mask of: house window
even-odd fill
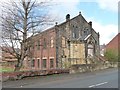
[[[45,62],[48,60],[44,59],[43,58],[42,67],[45,68],[47,67],[47,63]]]
[[[72,34],[73,38],[77,38],[75,39],[79,38],[79,32],[78,27],[74,27],[73,29],[73,33]]]
[[[46,49],[47,47],[46,39],[44,38],[43,44],[43,48]]]
[[[31,67],[35,67],[35,61],[34,58],[31,62]]]
[[[50,46],[51,48],[54,47],[54,42],[53,37],[51,37],[50,42]]]
[[[37,50],[40,50],[40,40],[38,40],[37,43]]]
[[[84,31],[84,34],[86,34],[86,31]]]
[[[74,39],[75,37],[75,33],[73,29],[73,34],[72,35]]]
[[[94,48],[93,45],[89,44],[88,47],[88,56],[93,56],[93,52]]]
[[[38,59],[38,69],[40,66],[40,59]]]
[[[62,37],[62,47],[65,47],[66,45],[66,41],[65,37]]]
[[[54,59],[50,59],[50,68],[53,68],[54,66]]]
[[[86,27],[84,30],[84,35],[86,36],[88,33],[88,29]]]

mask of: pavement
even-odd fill
[[[25,78],[21,80],[13,81],[11,81],[3,82],[2,85],[3,88],[118,88],[118,69],[116,68],[109,68],[111,69],[107,69],[99,71],[85,73],[71,74],[58,74],[46,76],[41,76]]]

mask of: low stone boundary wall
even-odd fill
[[[17,80],[21,79],[25,77],[36,76],[46,75],[55,74],[65,73],[69,73],[69,69],[55,69],[51,70],[45,70],[31,71],[26,71],[12,72],[6,72],[2,73],[2,81],[13,80]]]
[[[88,65],[84,64],[78,64],[72,65],[70,69],[59,69],[45,70],[30,71],[26,71],[14,72],[5,72],[1,74],[0,75],[2,75],[1,78],[2,76],[2,81],[13,80],[17,80],[21,79],[25,77],[36,76],[44,75],[55,74],[68,73],[72,74],[70,73],[76,73],[91,72],[93,71],[105,69],[113,67],[118,67],[118,64],[116,63],[110,64],[112,63],[103,63],[101,64],[86,64]]]
[[[70,69],[70,72],[68,73],[77,73],[88,72],[92,72],[93,71],[105,69],[114,67],[118,67],[118,65],[119,64],[115,63],[111,65],[110,63],[105,63],[101,64],[80,64],[72,65]]]

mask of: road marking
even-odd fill
[[[107,83],[109,82],[104,82],[102,83],[97,84],[93,85],[90,85],[89,88],[90,88],[102,85]]]
[[[95,85],[91,85],[91,86],[88,87],[90,88],[95,87]]]

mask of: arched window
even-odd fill
[[[35,67],[35,60],[34,58],[31,62],[31,67]]]
[[[62,37],[62,47],[66,47],[66,41],[65,37]]]
[[[54,47],[54,40],[52,36],[50,39],[50,47]]]
[[[77,26],[75,28],[73,25],[73,30],[72,34],[73,38],[77,39],[78,37],[79,39],[79,30]]]
[[[37,50],[40,50],[40,40],[38,40],[37,43]]]
[[[43,43],[43,48],[46,49],[47,47],[47,43],[45,37]]]
[[[88,56],[93,56],[94,52],[94,48],[93,44],[88,44]]]

